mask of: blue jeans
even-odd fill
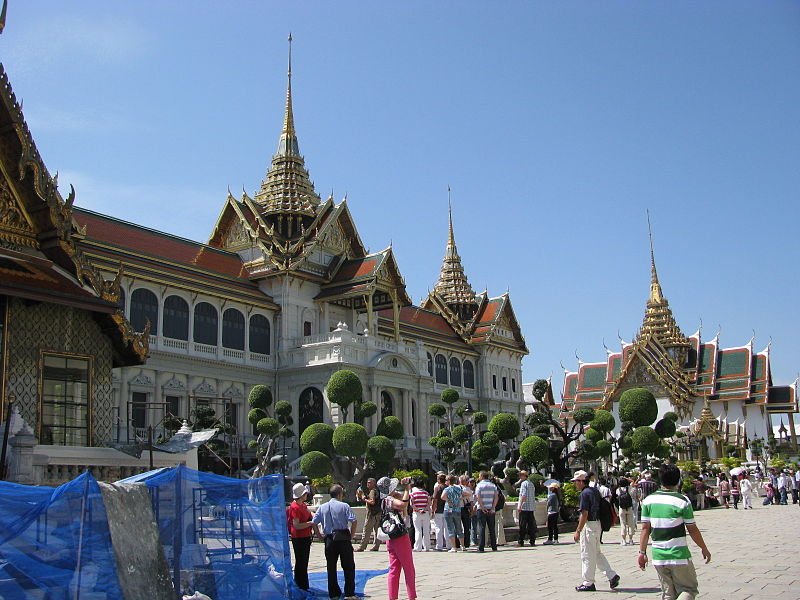
[[[780,504],[785,505],[788,503],[788,494],[786,488],[782,488],[779,490],[780,494]]]

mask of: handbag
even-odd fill
[[[407,534],[408,530],[403,518],[396,512],[392,510],[387,510],[384,508],[379,528],[378,536],[381,540],[381,533],[385,534],[387,539],[395,539]]]

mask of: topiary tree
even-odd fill
[[[653,394],[648,390],[644,388],[632,388],[624,392],[621,396],[619,402],[619,415],[622,422],[628,421],[632,423],[637,427],[653,425],[658,415],[658,408],[656,400]]]
[[[661,439],[656,432],[652,428],[645,426],[639,426],[631,434],[631,448],[635,454],[646,456],[653,453],[661,444]]]
[[[595,443],[603,439],[603,433],[591,427],[586,429],[584,433],[585,439],[594,443]]]
[[[454,425],[453,420],[453,416],[454,404],[458,402],[460,398],[458,391],[452,388],[447,388],[441,392],[440,399],[446,406],[447,412],[448,428],[452,430]]]
[[[248,402],[251,408],[248,414],[248,421],[255,426],[258,435],[253,446],[256,450],[257,464],[252,477],[260,477],[272,472],[273,461],[280,446],[286,447],[286,440],[295,435],[291,428],[293,424],[292,407],[288,401],[279,401],[272,407],[273,397],[270,389],[264,385],[256,385],[249,391]],[[280,464],[285,466],[286,458],[285,452],[280,455]]]
[[[519,449],[521,458],[529,465],[533,466],[537,470],[550,463],[550,446],[548,441],[538,436],[534,435],[526,438],[520,445]]]
[[[380,421],[376,430],[376,434],[379,436],[384,436],[392,440],[398,440],[402,438],[404,433],[402,423],[399,418],[392,416],[386,416]]]
[[[607,434],[611,433],[616,425],[616,420],[610,411],[602,409],[597,409],[594,414],[594,418],[591,420],[590,427],[602,434]]]
[[[663,439],[670,438],[676,434],[676,426],[675,422],[667,418],[663,418],[656,423],[654,429],[658,436]]]
[[[601,458],[605,458],[610,457],[613,451],[613,447],[611,443],[607,440],[602,439],[597,441],[595,446],[597,456]]]
[[[343,415],[342,422],[347,422],[348,408],[351,404],[362,402],[362,385],[360,380],[356,374],[349,370],[341,370],[332,374],[327,384],[326,389],[327,395],[330,402],[337,405],[341,408]]]
[[[354,413],[354,420],[358,423],[363,425],[363,422],[377,413],[377,406],[374,402],[366,401],[367,402],[356,403]]]

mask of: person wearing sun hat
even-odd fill
[[[548,493],[546,502],[547,514],[548,540],[543,544],[547,545],[558,544],[558,518],[560,510],[560,500],[558,494],[559,485],[556,481],[548,485]]]
[[[312,515],[305,503],[306,495],[306,486],[302,483],[297,483],[292,487],[293,501],[287,509],[287,519],[290,537],[295,557],[294,579],[298,587],[304,590],[309,590],[308,574],[307,570],[312,540],[313,528]]]
[[[407,595],[410,600],[416,600],[415,569],[410,538],[407,532],[398,537],[387,540],[386,544],[389,557],[389,571],[387,576],[388,596],[389,600],[397,600],[399,593],[399,584],[401,571],[404,573]],[[395,512],[407,523],[411,483],[409,478],[405,478],[401,481],[396,478],[383,477],[377,481],[377,488],[381,495],[383,512]]]
[[[601,497],[597,488],[589,487],[589,481],[587,471],[577,470],[571,480],[575,485],[580,494],[579,506],[580,518],[573,538],[575,542],[580,544],[583,581],[581,585],[575,587],[576,591],[581,592],[596,591],[595,581],[595,572],[598,567],[609,580],[611,590],[619,586],[620,576],[611,567],[600,548],[600,536],[602,529],[599,518]]]

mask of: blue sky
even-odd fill
[[[800,2],[436,2],[372,3],[324,2],[138,2],[10,0],[7,29],[0,38],[0,54],[47,166],[76,187],[78,205],[197,240],[207,240],[228,190],[255,192],[277,144],[285,96],[287,33],[293,32],[295,117],[301,149],[320,195],[345,196],[366,245],[377,251],[392,243],[411,296],[418,302],[437,279],[446,241],[448,184],[451,188],[457,244],[472,285],[495,296],[508,290],[532,354],[524,360],[525,381],[552,375],[559,391],[563,365],[599,360],[622,338],[630,341],[641,322],[650,281],[646,210],[650,209],[659,276],[678,322],[688,336],[702,323],[706,339],[720,329],[723,346],[745,345],[754,334],[758,351],[771,340],[774,383],[791,383],[800,371],[797,230],[800,160]]]

